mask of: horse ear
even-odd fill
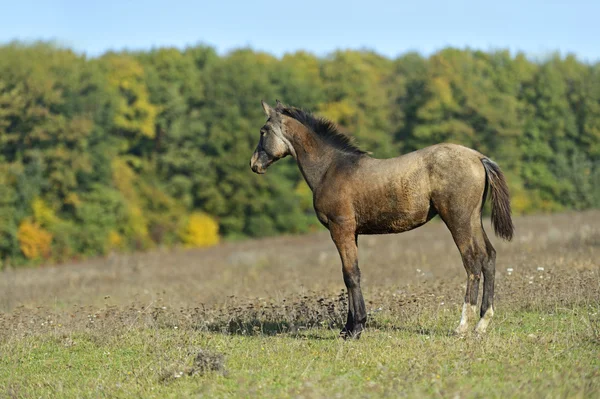
[[[266,115],[266,116],[270,116],[273,111],[273,109],[263,100],[261,100],[261,103],[264,111]]]
[[[278,112],[282,112],[283,111],[285,107],[281,101],[277,100],[275,100],[276,104],[275,106],[275,110]]]

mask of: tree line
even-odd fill
[[[26,44],[16,42],[0,46],[0,265],[34,264],[106,254],[111,251],[143,250],[157,246],[200,246],[216,244],[221,237],[234,238],[308,232],[320,228],[312,210],[312,196],[292,160],[285,160],[265,176],[255,176],[247,166],[264,120],[260,100],[280,100],[330,118],[356,139],[357,144],[377,157],[391,157],[439,142],[454,142],[477,149],[494,159],[505,170],[511,189],[514,213],[598,207],[600,203],[600,64],[585,63],[572,56],[553,55],[539,61],[505,51],[487,52],[448,48],[427,57],[409,52],[392,60],[370,51],[339,50],[321,58],[302,51],[278,57],[249,49],[239,49],[222,56],[209,46],[198,45],[184,49],[165,48],[136,52],[109,52],[94,59],[45,42]]]

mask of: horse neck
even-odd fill
[[[290,142],[294,148],[295,156],[298,166],[305,180],[312,191],[319,185],[327,171],[340,155],[340,151],[319,137],[303,125],[295,121],[287,126],[290,133]]]

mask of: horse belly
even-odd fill
[[[357,231],[358,234],[388,234],[399,233],[411,230],[423,225],[435,215],[428,217],[428,213],[426,212],[423,214],[419,214],[415,215],[411,214],[406,215],[397,213],[386,215],[388,214],[383,214],[377,219],[369,221],[359,224]]]
[[[429,199],[422,199],[417,203],[410,206],[403,206],[399,204],[394,204],[397,206],[391,207],[387,206],[378,208],[375,203],[367,212],[360,212],[363,214],[358,219],[358,234],[387,234],[405,232],[421,226],[431,219],[436,214],[435,210],[431,205]]]

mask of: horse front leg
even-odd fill
[[[339,334],[344,339],[351,338],[359,339],[365,325],[367,317],[363,296],[360,286],[360,270],[358,266],[358,259],[357,238],[353,229],[331,228],[332,237],[340,256],[342,263],[342,269],[344,281],[348,292],[348,315],[346,325]]]

